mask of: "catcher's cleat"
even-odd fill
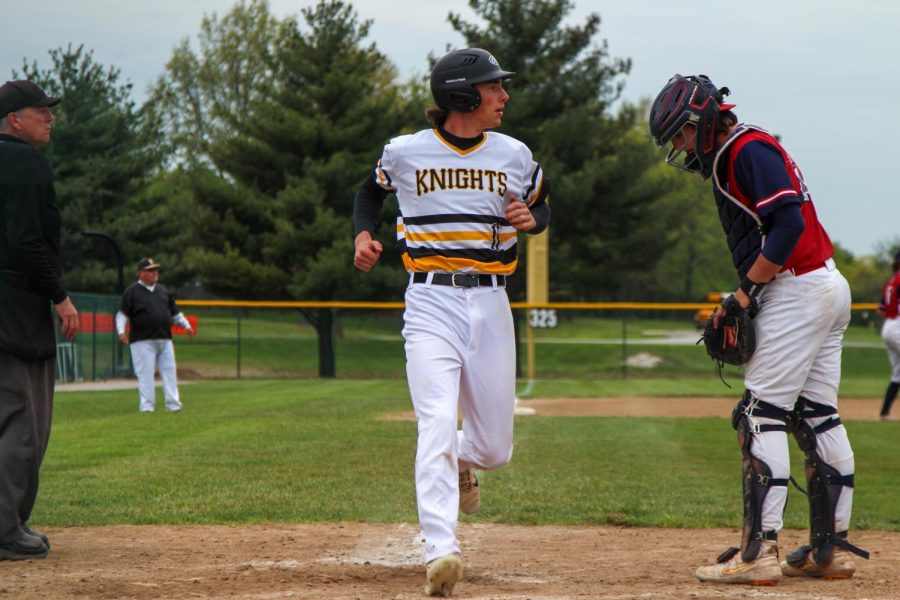
[[[781,562],[781,568],[784,576],[822,578],[828,580],[847,579],[852,578],[855,572],[855,566],[852,553],[844,548],[838,547],[834,548],[831,562],[824,566],[817,564],[813,559],[811,546],[805,545],[791,552],[786,556],[786,560]]]
[[[480,493],[479,484],[474,467],[459,471],[459,507],[462,512],[469,515],[477,513],[480,508]]]
[[[739,549],[733,548],[721,555],[718,562],[714,565],[697,568],[696,575],[700,581],[718,583],[729,583],[746,584],[759,586],[768,585],[775,585],[782,578],[782,570],[779,564],[777,541],[763,540],[759,555],[755,560],[748,562],[743,562]]]
[[[456,582],[462,579],[463,575],[463,566],[459,554],[454,553],[433,560],[427,564],[425,594],[429,596],[435,596],[450,597]]]

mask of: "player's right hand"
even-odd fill
[[[357,237],[355,241],[355,247],[354,266],[358,269],[364,272],[368,272],[376,264],[380,257],[383,250],[383,246],[380,242],[373,240],[368,232],[363,231]]]

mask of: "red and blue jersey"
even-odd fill
[[[811,197],[796,163],[772,135],[757,127],[740,124],[718,150],[715,158],[713,170],[714,193],[734,264],[740,278],[744,277],[765,244],[765,238],[770,226],[766,217],[787,203],[798,203],[805,228],[782,268],[799,274],[819,268],[834,254],[831,241],[818,219]]]
[[[900,273],[896,273],[885,285],[883,289],[881,301],[879,305],[879,309],[884,312],[885,319],[896,319],[900,313]]]

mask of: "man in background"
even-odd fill
[[[900,388],[900,300],[898,296],[900,292],[900,251],[894,257],[892,267],[893,275],[884,285],[881,299],[877,313],[885,319],[881,334],[887,352],[891,370],[891,378],[885,393],[884,401],[880,413],[880,419],[889,421],[891,408]]]
[[[177,412],[182,408],[178,391],[174,347],[172,342],[171,325],[175,323],[185,329],[190,339],[196,334],[188,321],[178,309],[173,298],[165,287],[157,282],[159,265],[153,258],[142,258],[138,264],[138,280],[124,291],[116,318],[116,324],[119,340],[124,344],[130,345],[133,366],[137,377],[140,402],[139,409],[142,413],[154,412],[155,406],[154,372],[158,369],[163,385],[166,411]],[[129,320],[131,325],[130,333],[126,334],[126,324]]]
[[[0,88],[0,559],[17,560],[46,557],[50,547],[47,536],[32,531],[27,524],[37,497],[39,471],[50,436],[56,364],[56,339],[50,303],[54,303],[60,319],[62,335],[67,339],[74,337],[79,325],[78,312],[61,284],[60,235],[60,214],[56,202],[52,170],[39,148],[49,142],[54,118],[50,111],[61,99],[47,96],[40,87],[28,80],[7,81]]]

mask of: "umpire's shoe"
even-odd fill
[[[819,565],[813,559],[812,546],[805,545],[791,552],[786,556],[786,560],[781,562],[781,568],[784,576],[822,578],[827,580],[846,579],[852,578],[855,572],[855,566],[852,553],[841,547],[834,547],[831,562],[827,565]]]
[[[16,536],[6,541],[0,543],[0,560],[17,560],[38,559],[46,557],[49,551],[48,548],[39,537],[31,535],[19,530]]]
[[[479,484],[474,467],[459,471],[459,506],[461,511],[465,514],[469,515],[477,513],[480,508],[480,491]]]
[[[40,538],[43,543],[47,546],[48,550],[52,548],[51,547],[48,537],[43,533],[32,530],[27,523],[22,523],[21,527],[26,534],[36,537]]]
[[[453,553],[433,560],[427,564],[425,595],[434,596],[450,597],[456,582],[463,578],[463,566],[460,557],[458,553]]]
[[[743,562],[739,549],[732,548],[721,555],[716,565],[700,567],[695,573],[700,581],[719,583],[733,583],[755,585],[775,585],[782,577],[782,570],[779,564],[777,542],[773,540],[763,540],[759,555],[755,560],[748,562]]]

